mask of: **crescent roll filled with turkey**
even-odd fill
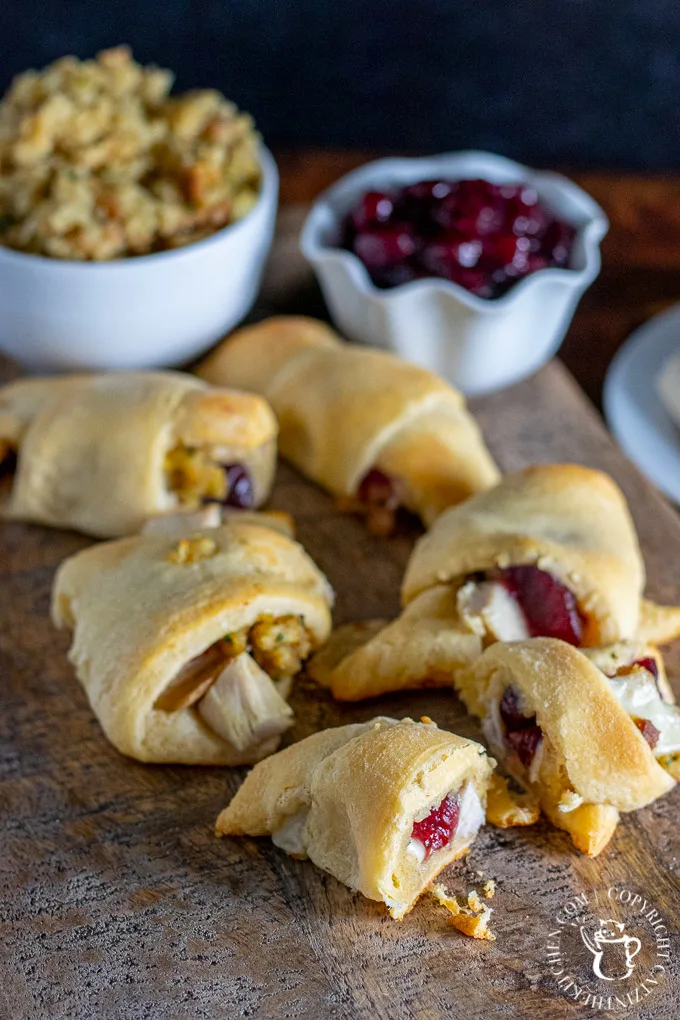
[[[553,825],[568,832],[576,848],[594,857],[607,845],[616,828],[620,812],[629,812],[650,803],[674,787],[669,748],[680,752],[680,715],[675,707],[666,705],[660,693],[637,708],[631,695],[623,697],[624,678],[609,679],[594,663],[571,645],[555,639],[537,638],[519,642],[494,644],[486,650],[473,666],[456,674],[456,689],[469,710],[482,720],[482,728],[490,748],[512,777],[538,798],[541,808]],[[652,677],[636,676],[631,682],[655,687]]]
[[[282,316],[242,329],[227,339],[202,363],[198,374],[213,384],[234,386],[264,395],[271,404],[279,420],[281,452],[303,473],[345,501],[347,508],[366,514],[374,532],[389,532],[399,506],[416,513],[428,526],[442,510],[495,483],[500,476],[461,394],[438,376],[386,352],[343,342],[327,325],[313,319]]]
[[[645,569],[634,526],[624,498],[618,486],[604,473],[576,465],[538,465],[506,477],[499,485],[442,514],[431,530],[418,541],[406,570],[402,592],[405,605],[434,585],[449,584],[456,590],[458,611],[465,624],[488,644],[496,640],[519,640],[535,636],[555,637],[576,646],[591,647],[605,646],[624,640],[663,643],[680,634],[680,608],[659,606],[642,598],[645,581]]]
[[[450,685],[459,670],[468,666],[495,641],[525,640],[533,636],[554,637],[596,653],[607,666],[629,667],[641,660],[652,660],[661,684],[665,683],[662,658],[650,642],[672,639],[680,628],[680,608],[658,606],[641,598],[644,585],[644,566],[633,525],[620,489],[603,473],[571,465],[548,465],[528,469],[504,479],[498,486],[444,512],[416,546],[408,565],[403,586],[404,610],[396,620],[349,624],[337,629],[310,665],[310,674],[341,700],[358,700],[397,690]]]
[[[310,653],[328,637],[332,594],[327,581],[300,545],[273,529],[255,523],[233,523],[180,538],[173,535],[137,536],[96,545],[67,559],[58,570],[53,589],[52,616],[56,625],[74,631],[69,657],[106,736],[120,752],[142,761],[231,765],[254,762],[276,750],[282,733],[292,724],[292,712],[285,699],[291,682]]]
[[[385,902],[393,918],[403,918],[440,870],[467,851],[485,819],[486,794],[494,763],[479,744],[444,731],[429,721],[379,719],[325,730],[296,743],[256,766],[216,822],[218,836],[270,836],[275,844],[295,857],[305,857],[369,899]]]
[[[193,377],[173,372],[129,372],[101,375],[19,380],[0,389],[0,461],[16,459],[11,489],[3,509],[6,517],[79,530],[98,537],[114,537],[137,532],[150,516],[176,511],[193,512],[209,501],[245,508],[260,506],[270,491],[276,460],[276,419],[266,401],[256,395],[209,387]]]

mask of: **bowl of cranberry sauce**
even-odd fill
[[[581,295],[598,274],[600,266],[599,244],[609,227],[605,213],[583,190],[560,174],[534,171],[506,158],[483,152],[463,152],[426,158],[386,159],[370,163],[343,177],[317,200],[302,229],[301,250],[314,267],[331,314],[341,331],[354,340],[386,348],[447,378],[469,395],[480,395],[511,385],[540,368],[558,349]]]

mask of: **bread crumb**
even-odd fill
[[[468,907],[461,907],[455,896],[450,896],[442,884],[433,884],[428,890],[435,900],[450,912],[449,923],[464,935],[477,939],[492,941],[497,937],[489,929],[488,925],[491,914],[491,908],[483,906],[476,892],[471,892],[468,897]],[[471,903],[479,903],[479,912],[474,912],[470,909]]]
[[[494,880],[490,879],[484,884],[483,893],[486,899],[490,899],[494,897],[496,888],[496,884]]]
[[[559,811],[563,813],[568,813],[573,811],[583,803],[583,797],[572,790],[568,790],[563,793],[557,806]]]
[[[442,884],[438,883],[430,886],[429,891],[430,895],[442,906],[446,908],[451,914],[455,916],[459,914],[461,909],[455,896],[450,896],[445,888]]]
[[[519,794],[509,789],[507,779],[497,774],[493,774],[488,792],[486,818],[489,823],[501,828],[532,825],[539,819],[540,809],[537,799],[530,793]]]
[[[478,893],[474,889],[468,893],[467,900],[468,907],[474,912],[477,913],[481,912],[484,908]]]
[[[476,915],[460,914],[448,920],[457,930],[466,935],[473,938],[494,941],[497,937],[487,928],[491,913],[491,908],[485,907],[481,913]]]

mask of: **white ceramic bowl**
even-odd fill
[[[261,151],[262,180],[261,193],[256,205],[243,219],[194,244],[170,251],[100,263],[57,260],[0,248],[0,349],[31,371],[59,371],[71,369],[113,369],[175,366],[199,355],[245,316],[255,300],[274,231],[278,197],[278,172],[273,157],[264,147]]]
[[[600,264],[599,244],[609,226],[605,213],[581,188],[559,174],[536,171],[495,154],[470,151],[422,158],[391,158],[372,162],[341,178],[317,200],[304,224],[300,241],[302,253],[314,266],[332,317],[341,331],[351,339],[387,348],[444,376],[471,396],[502,389],[534,372],[558,350],[580,296],[599,273]],[[494,183],[525,182],[533,187],[546,207],[577,228],[570,269],[551,268],[538,271],[517,283],[501,299],[489,300],[476,297],[458,285],[438,278],[418,280],[392,289],[376,289],[361,261],[352,253],[338,248],[341,220],[367,190],[390,190],[402,185],[439,177],[447,179],[484,178]]]

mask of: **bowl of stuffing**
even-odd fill
[[[0,348],[31,371],[177,366],[199,355],[247,314],[256,296],[274,231],[278,194],[278,172],[272,156],[263,145],[251,119],[216,90],[199,90],[171,96],[173,77],[166,69],[136,64],[127,46],[101,52],[93,61],[64,57],[40,72],[28,71],[16,77],[0,104]]]

